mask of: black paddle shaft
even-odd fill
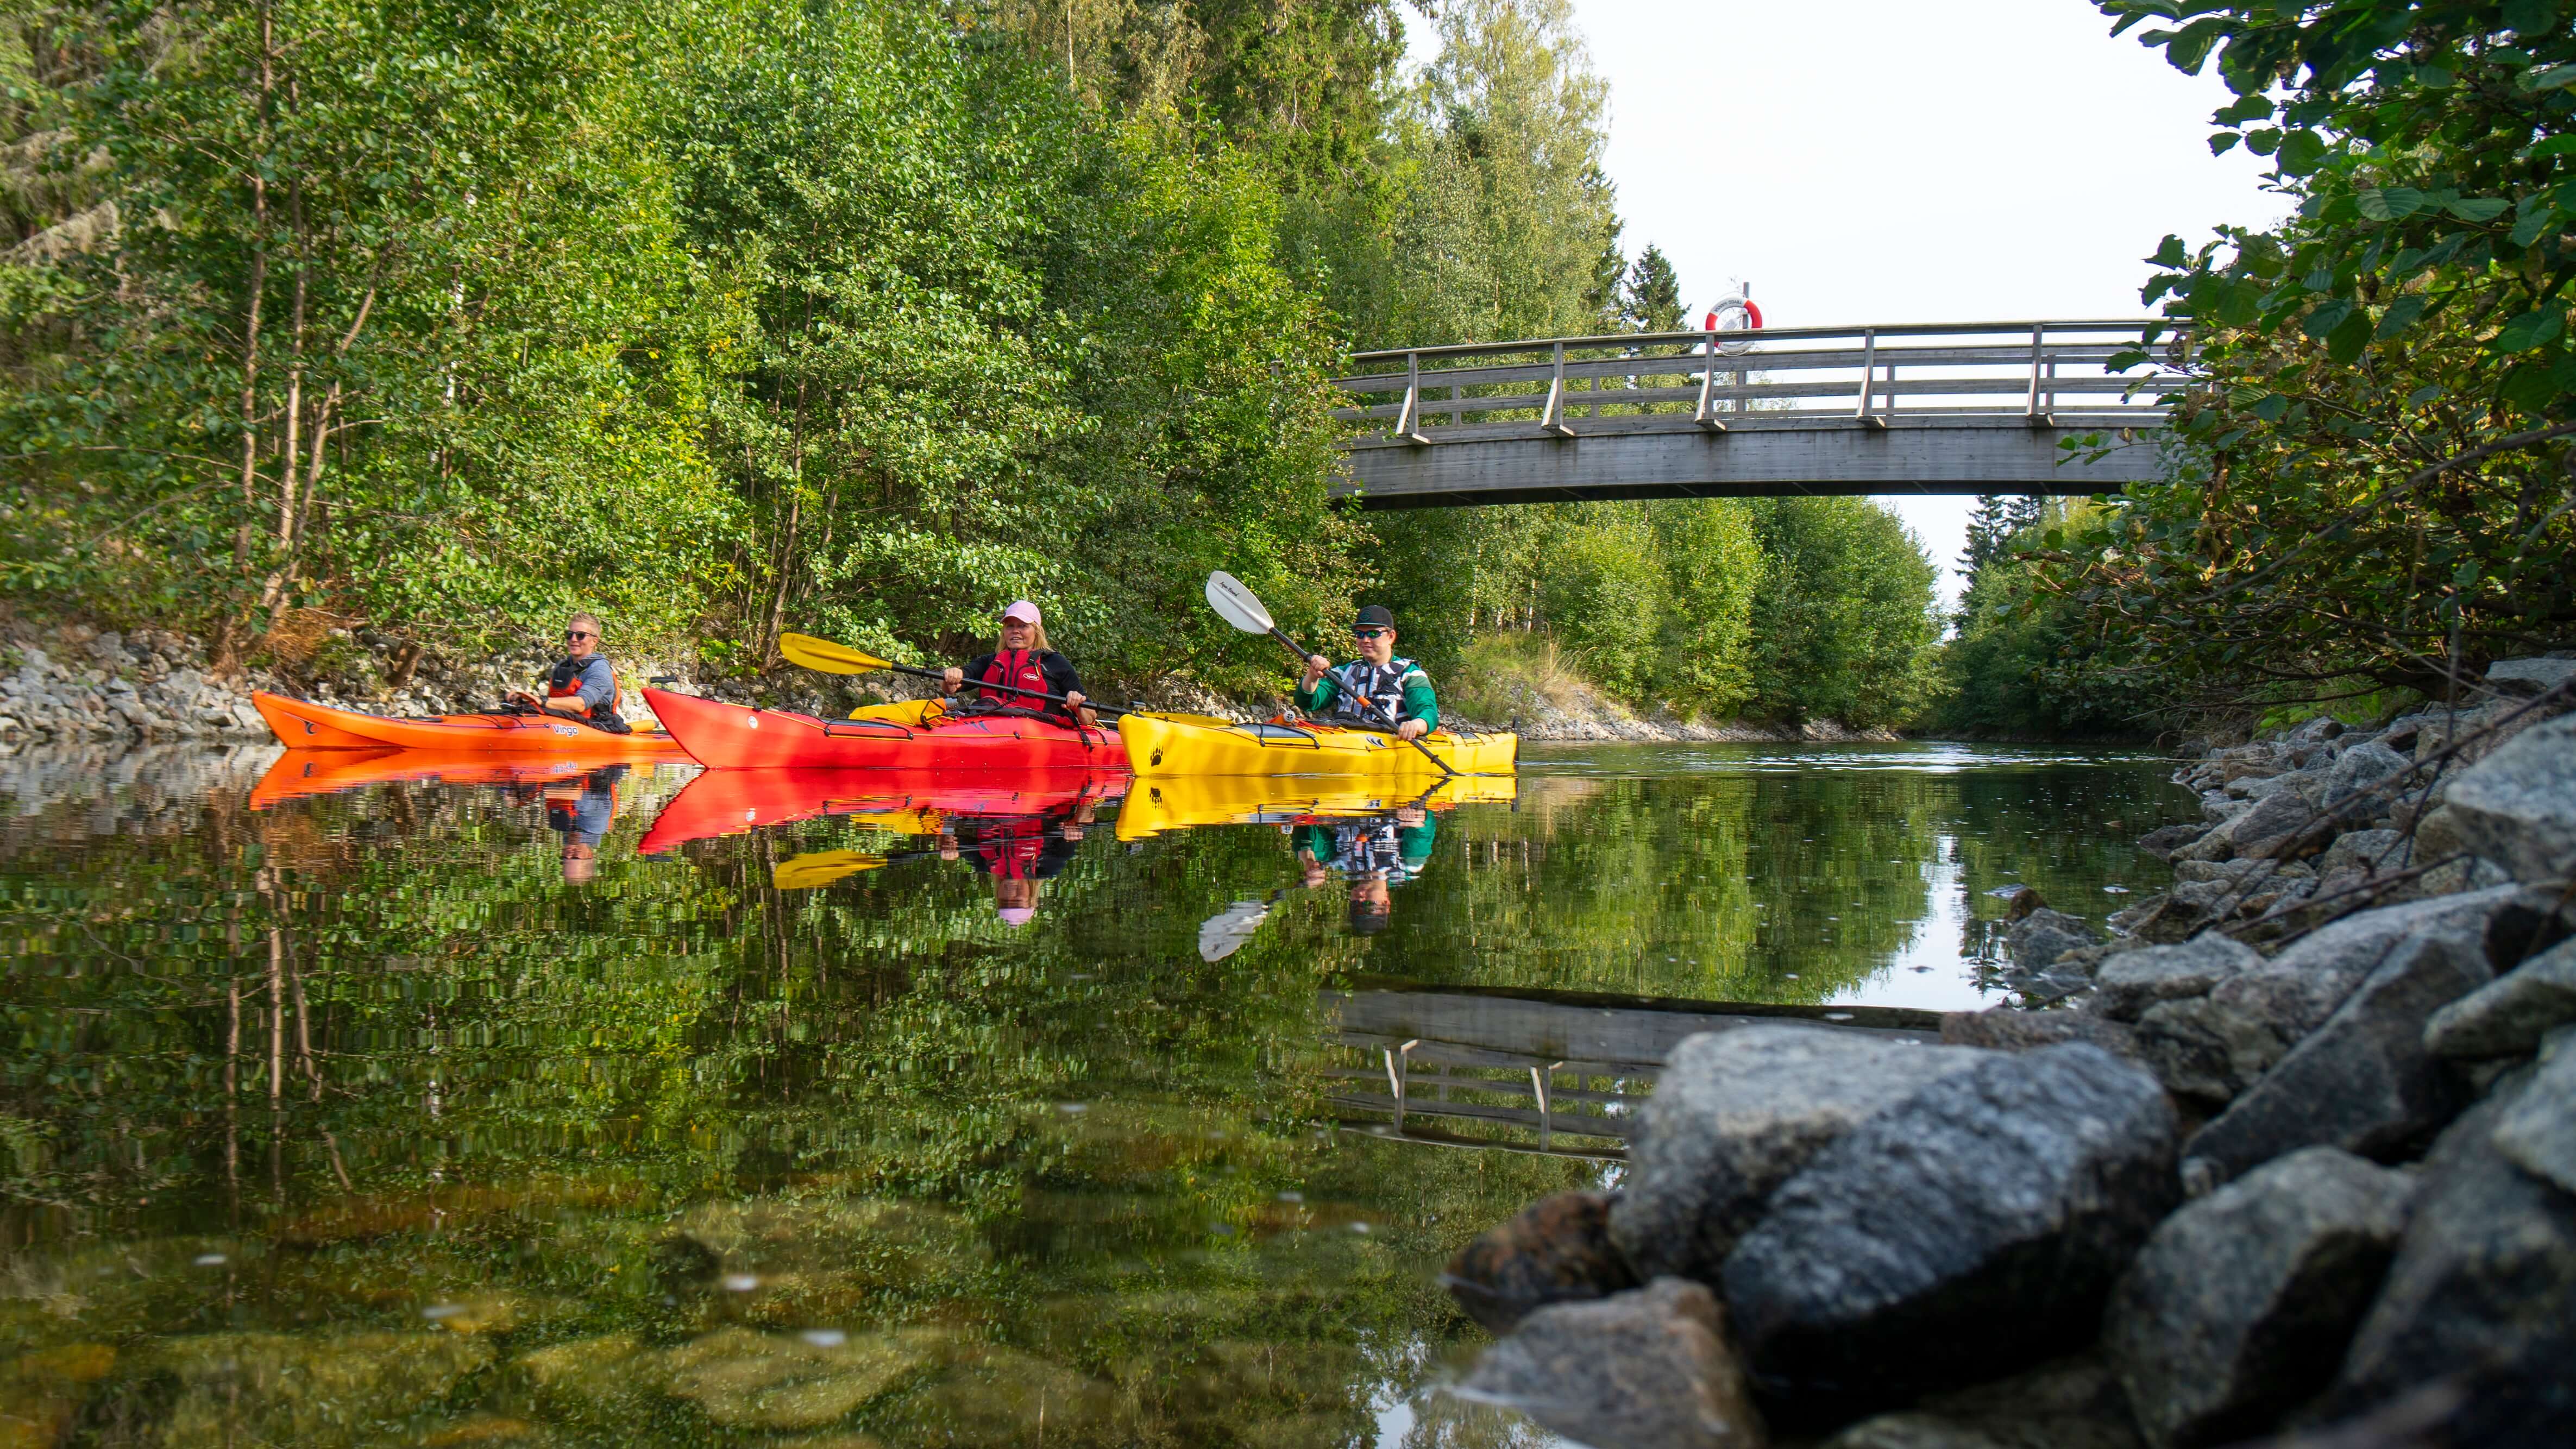
[[[1267,632],[1294,655],[1302,672],[1312,655],[1274,623]],[[1363,708],[1401,738],[1399,723],[1373,699],[1361,695],[1359,702]],[[1407,741],[1447,776],[1454,776],[1457,772],[1426,746],[1420,738],[1414,738]]]

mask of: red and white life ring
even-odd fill
[[[1711,333],[1730,333],[1760,330],[1764,324],[1760,308],[1750,298],[1735,294],[1729,294],[1718,299],[1706,314],[1704,330]],[[1753,343],[1751,338],[1734,338],[1717,344],[1718,351],[1730,355],[1737,355],[1752,350]]]

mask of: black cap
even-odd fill
[[[1355,626],[1374,626],[1390,628],[1395,627],[1395,621],[1390,611],[1383,606],[1371,605],[1361,609],[1355,621]]]
[[[1352,900],[1348,906],[1348,926],[1354,935],[1371,935],[1385,930],[1391,922],[1391,902]]]

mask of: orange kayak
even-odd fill
[[[378,784],[435,781],[452,785],[505,785],[540,784],[579,778],[584,772],[617,762],[561,756],[507,755],[462,751],[394,748],[371,749],[290,749],[278,758],[252,789],[250,809],[263,810],[296,798],[332,794]]]
[[[466,714],[424,718],[393,718],[255,691],[252,702],[283,744],[295,749],[378,750],[390,747],[430,748],[463,753],[542,755],[606,762],[616,760],[683,760],[687,755],[666,731],[641,731],[617,736],[562,717],[507,714]]]

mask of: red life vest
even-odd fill
[[[996,651],[978,682],[984,685],[1010,685],[1033,690],[1052,692],[1034,651],[1026,650]],[[982,702],[1034,711],[1044,711],[1050,708],[1050,701],[1002,690],[984,689],[977,691]]]

